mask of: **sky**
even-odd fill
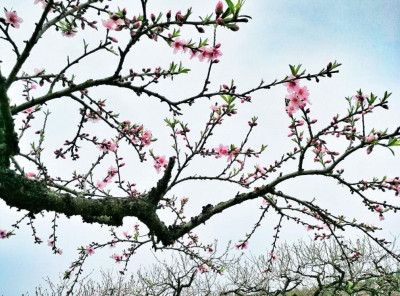
[[[288,64],[300,65],[310,73],[317,73],[330,62],[337,61],[342,64],[339,73],[316,82],[302,82],[310,91],[312,118],[318,118],[316,126],[323,127],[337,114],[345,115],[347,108],[345,97],[354,95],[359,89],[382,97],[385,91],[392,92],[389,111],[377,110],[366,123],[367,130],[388,128],[393,131],[399,125],[400,91],[398,72],[400,65],[400,3],[396,1],[377,2],[373,1],[255,1],[247,0],[241,13],[253,17],[247,24],[241,24],[238,33],[221,28],[216,35],[223,55],[211,74],[210,90],[234,80],[239,92],[256,87],[262,79],[267,83],[283,78],[290,73]],[[38,284],[47,287],[43,279],[48,277],[54,282],[58,282],[58,275],[64,272],[78,255],[77,248],[93,241],[104,242],[110,240],[109,228],[82,223],[79,217],[66,218],[62,216],[58,221],[58,246],[64,250],[63,255],[54,255],[46,242],[51,232],[52,213],[45,213],[44,217],[38,216],[34,223],[39,235],[46,243],[40,245],[34,244],[31,230],[25,221],[10,239],[0,241],[0,295],[19,295],[26,292],[32,293]],[[207,147],[216,147],[221,143],[239,145],[247,131],[247,121],[253,116],[259,116],[259,124],[250,138],[250,146],[256,150],[262,144],[268,145],[266,152],[247,164],[249,169],[256,164],[266,166],[294,147],[288,136],[290,121],[284,110],[285,86],[276,87],[252,94],[252,104],[238,104],[238,114],[219,127]],[[357,198],[331,180],[320,177],[303,177],[285,182],[280,189],[299,198],[308,199],[316,198],[319,205],[350,218],[354,217],[383,228],[378,236],[389,238],[399,235],[395,214],[387,213],[385,221],[379,221],[377,213],[369,213]],[[131,67],[139,73],[142,68],[167,67],[171,61],[183,63],[192,72],[176,77],[173,82],[163,81],[153,89],[174,100],[180,100],[198,93],[202,86],[208,65],[183,54],[173,54],[173,50],[161,41],[143,40],[131,52],[124,67],[125,72]],[[80,152],[81,160],[54,160],[53,150],[61,148],[65,140],[73,137],[79,118],[78,105],[65,97],[48,103],[42,110],[49,109],[52,113],[48,119],[43,158],[50,175],[68,178],[74,170],[82,173],[87,171],[98,155],[98,150],[88,147]],[[172,155],[170,132],[164,122],[164,117],[173,118],[167,106],[154,99],[144,96],[138,97],[130,91],[101,87],[89,90],[93,97],[107,100],[107,105],[124,119],[143,124],[159,139],[150,146],[157,155]],[[95,47],[106,32],[99,21],[99,32],[92,30],[79,31],[74,38],[63,38],[60,33],[51,28],[39,42],[21,70],[33,74],[33,68],[45,68],[47,73],[55,73],[64,67],[68,55],[72,58],[81,54],[84,40]],[[216,216],[194,231],[206,244],[218,239],[222,251],[230,240],[236,243],[250,232],[260,215],[261,200],[253,200]],[[370,156],[361,150],[344,163],[347,179],[355,182],[376,177],[399,175],[400,158],[383,149],[375,149]],[[243,189],[224,183],[192,181],[178,186],[171,193],[179,198],[189,197],[187,216],[197,215],[204,204],[214,204],[230,198]],[[137,189],[143,191],[155,185],[159,177],[151,160],[140,164],[131,150],[123,146],[118,153],[127,162],[123,172],[126,180],[137,183]],[[15,10],[24,21],[19,29],[10,28],[10,34],[21,49],[42,12],[41,5],[34,5],[32,1],[2,0],[1,4],[9,10]],[[108,76],[114,72],[117,56],[99,53],[77,64],[67,75],[77,74],[77,81]],[[193,8],[193,19],[213,12],[217,1],[169,0],[150,0],[148,11],[155,13]],[[207,120],[211,105],[222,100],[214,98],[210,101],[205,98],[192,106],[182,106],[183,115],[179,118],[189,124],[193,140]],[[278,216],[271,211],[249,243],[249,252],[256,254],[268,254]],[[115,250],[104,249],[91,256],[84,267],[86,273],[93,270],[92,279],[100,278],[99,268],[119,270],[109,257],[123,248],[117,246]],[[205,174],[212,175],[221,170],[225,163],[223,159],[195,160],[185,174]],[[314,235],[302,226],[286,222],[280,234],[280,243],[297,241]],[[9,208],[0,200],[0,229],[8,229],[25,214]],[[36,130],[40,129],[45,117],[37,112],[37,117],[22,139],[20,145],[22,152],[29,152],[31,141],[37,141]],[[16,61],[10,46],[0,39],[1,74],[7,75]],[[130,272],[155,261],[149,246],[143,246],[129,264]],[[89,134],[108,139],[116,135],[101,123],[85,125]],[[109,1],[110,8],[126,7],[129,15],[140,13],[139,1]],[[182,39],[212,38],[212,28],[205,28],[206,32],[202,37],[192,28],[182,28]],[[8,94],[14,105],[24,102],[21,95],[22,83],[14,83]],[[399,204],[394,195],[373,192],[368,196],[377,200],[383,199]],[[127,218],[117,232],[132,231],[137,219]],[[100,175],[106,171],[113,161],[111,155],[94,172]],[[118,38],[118,45],[125,45],[127,38],[120,32],[112,32],[111,36]],[[36,170],[35,166],[18,157],[27,172]],[[354,239],[359,233],[348,231],[342,235]],[[332,147],[344,148],[343,143],[332,140]],[[16,126],[21,127],[23,116],[16,116]],[[283,168],[283,174],[291,172],[293,164]],[[162,212],[162,216],[168,221],[172,216]],[[46,93],[44,89],[38,89],[36,96]],[[156,253],[162,258],[168,255]]]

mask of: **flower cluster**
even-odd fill
[[[159,173],[161,169],[161,167],[165,167],[164,168],[167,166],[167,162],[165,154],[164,156],[155,156],[154,159],[154,168],[156,169],[157,173]]]
[[[99,189],[103,189],[105,188],[107,184],[111,183],[112,180],[116,175],[118,171],[116,167],[110,166],[108,170],[108,172],[107,176],[104,180],[100,181],[97,181],[96,185]]]
[[[203,264],[199,266],[198,267],[198,271],[202,274],[210,271],[209,270],[209,269],[207,265]]]
[[[222,44],[218,44],[214,47],[210,47],[208,48],[204,46],[203,46],[198,49],[193,49],[188,47],[189,42],[184,40],[179,39],[181,38],[176,38],[174,42],[172,42],[171,46],[172,46],[174,54],[175,54],[180,51],[184,52],[185,53],[189,50],[190,58],[191,59],[197,56],[201,63],[202,62],[203,62],[206,58],[208,62],[213,61],[217,61],[217,60],[222,54],[220,50],[219,49],[221,45]]]
[[[287,87],[288,94],[286,95],[287,105],[286,110],[290,117],[292,114],[305,107],[307,103],[311,104],[309,100],[308,101],[309,93],[309,92],[306,86],[300,87],[300,83],[299,80],[292,80],[283,84]],[[293,79],[297,78],[296,77],[292,75],[288,78]]]
[[[97,145],[97,149],[98,147],[102,152],[110,151],[114,152],[118,147],[118,143],[117,143],[113,141],[108,141],[104,140],[102,144]]]

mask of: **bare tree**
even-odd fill
[[[396,295],[400,295],[400,265],[391,256],[364,237],[355,242],[349,241],[342,242],[352,248],[360,250],[359,254],[355,257],[351,265],[348,265],[340,247],[332,241],[308,242],[301,241],[293,245],[283,244],[276,249],[280,259],[274,262],[269,273],[264,271],[269,265],[264,256],[251,256],[246,259],[244,255],[234,258],[229,255],[229,247],[218,257],[215,252],[209,257],[225,267],[222,274],[205,272],[193,260],[181,253],[175,253],[170,260],[160,261],[148,268],[140,269],[137,273],[130,276],[120,275],[116,277],[110,272],[102,272],[103,282],[96,284],[93,280],[81,279],[77,295],[186,295],[259,295],[271,296],[286,295]],[[66,280],[56,286],[48,280],[50,287],[50,293],[41,288],[37,288],[37,296],[62,295],[71,284],[71,280]],[[396,251],[392,243],[391,251]]]

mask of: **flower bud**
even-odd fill
[[[229,27],[229,29],[230,29],[235,32],[239,30],[240,29],[238,25],[234,24],[234,25]]]
[[[176,21],[183,22],[184,20],[183,14],[182,16],[180,9],[176,14],[175,19]]]
[[[215,12],[218,18],[223,12],[223,5],[222,1],[219,1],[216,6],[215,8]]]
[[[332,66],[332,63],[330,61],[327,66],[328,71]]]
[[[171,10],[169,10],[166,15],[167,19],[169,20],[171,17]]]
[[[112,37],[108,37],[108,40],[109,38],[112,42],[117,43],[118,43],[118,40],[116,38]]]
[[[151,13],[151,19],[154,23],[156,19],[156,18],[154,14],[155,13]]]
[[[218,17],[216,21],[218,25],[222,25],[220,26],[224,25],[224,22],[222,18],[220,17]]]
[[[122,13],[124,16],[128,13],[127,12],[126,8],[123,8]]]
[[[201,27],[197,27],[198,32],[200,33],[204,33],[205,32],[203,28]]]

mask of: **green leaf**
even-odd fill
[[[400,137],[399,139],[393,138],[389,138],[388,146],[400,146]]]
[[[295,70],[293,66],[291,65],[289,65],[291,72],[294,77],[295,74]]]
[[[225,0],[228,5],[231,12],[234,13],[235,11],[235,7],[231,0]]]
[[[241,10],[242,4],[243,4],[241,0],[238,0],[238,1],[235,8],[236,8],[236,12],[239,12],[240,8]]]
[[[221,96],[225,102],[229,104],[228,100],[229,102],[229,100],[226,96],[222,95]]]
[[[233,13],[229,7],[228,7],[225,12],[221,15],[221,17],[224,21],[225,23],[229,21],[225,18],[227,17]]]

